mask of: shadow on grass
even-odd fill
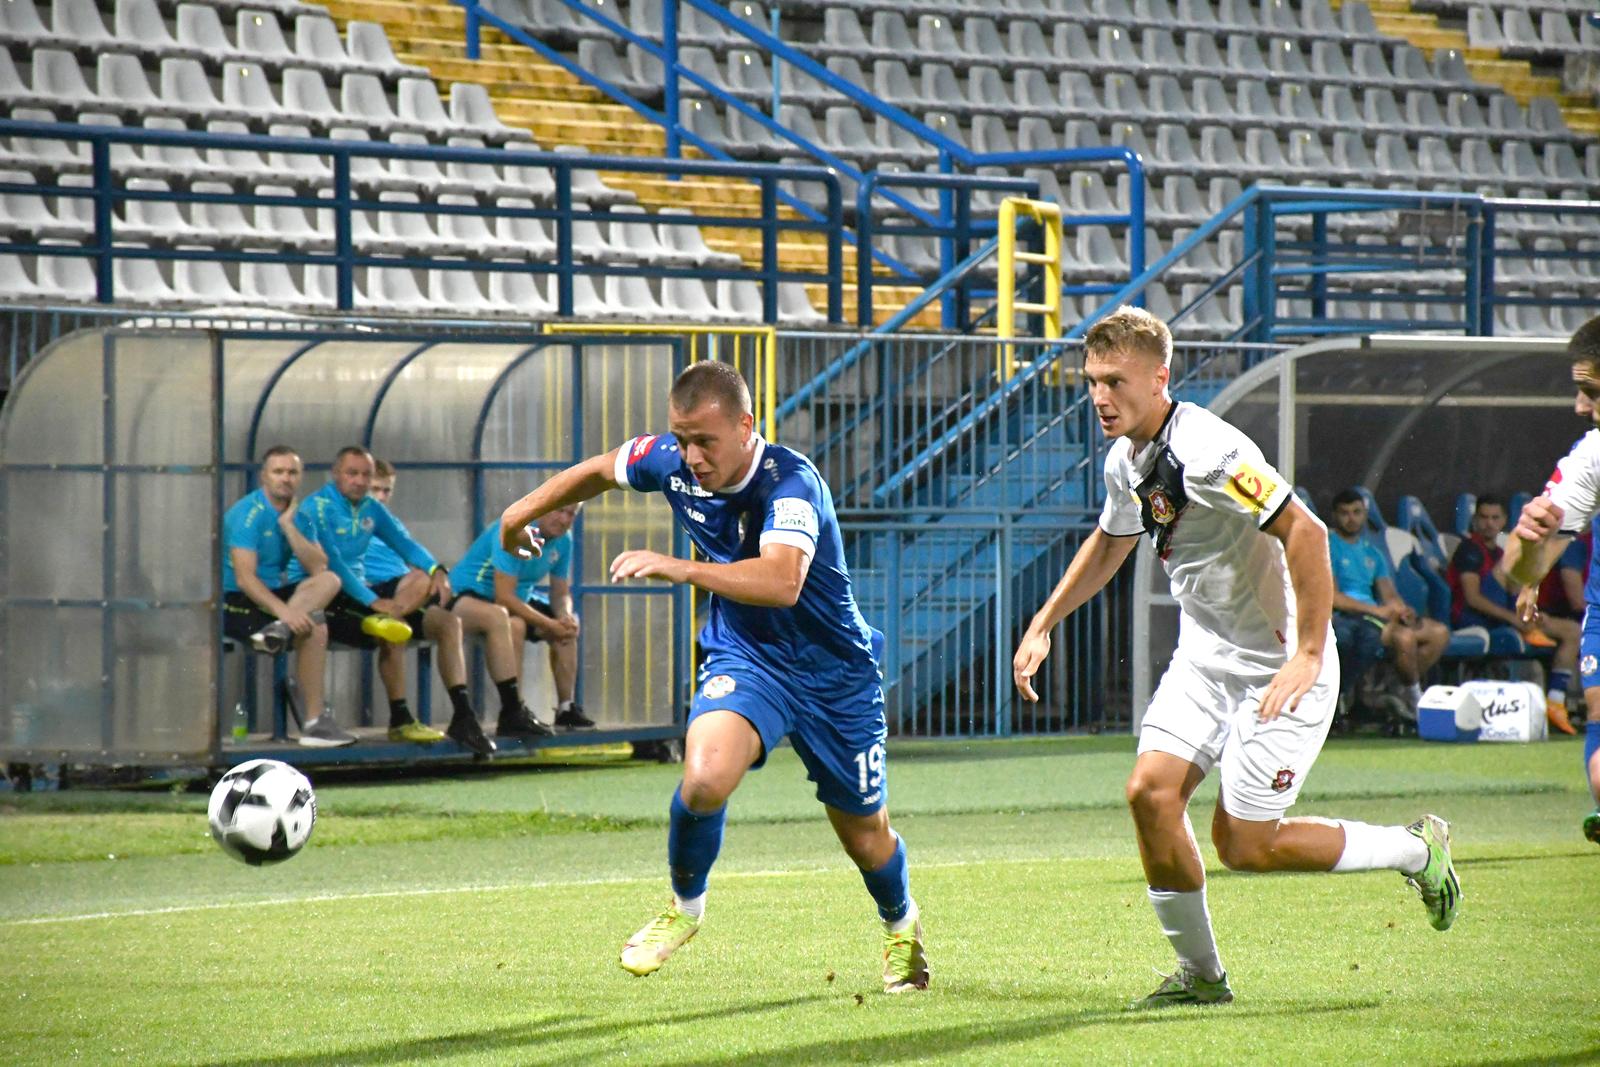
[[[587,1016],[561,1015],[532,1022],[479,1031],[439,1035],[346,1049],[208,1061],[206,1067],[242,1067],[258,1065],[280,1065],[284,1067],[309,1067],[322,1064],[373,1065],[420,1062],[446,1057],[478,1053],[503,1054],[508,1062],[529,1062],[550,1044],[616,1037],[639,1026],[676,1025],[783,1010],[830,998],[827,993],[819,993],[762,1002],[735,1004],[708,1010],[672,1013],[659,1018],[640,1018],[621,1024],[614,1018],[591,1020]],[[582,1051],[551,1049],[559,1058],[584,1058]]]
[[[1534,1056],[1515,1058],[1504,1058],[1462,1061],[1463,1067],[1565,1067],[1565,1065],[1586,1065],[1600,1063],[1600,1045],[1592,1045],[1588,1048],[1566,1053],[1544,1053]]]
[[[1226,1011],[1229,1018],[1264,1019],[1357,1011],[1381,1006],[1381,1000],[1371,999],[1309,1007],[1289,1004],[1260,1008],[1182,1009],[1140,1013],[1102,1007],[1047,1014],[1005,1023],[976,1022],[935,1028],[918,1027],[914,1040],[887,1020],[882,1035],[842,1037],[782,1048],[766,1048],[716,1058],[721,1065],[813,1064],[839,1062],[921,1062],[935,1049],[941,1056],[1006,1046],[1097,1025],[1125,1027],[1154,1026],[1193,1021],[1212,1010]],[[809,995],[650,1018],[589,1020],[581,1016],[559,1016],[537,1022],[332,1051],[213,1061],[206,1067],[242,1067],[247,1064],[281,1067],[311,1067],[318,1064],[375,1065],[421,1062],[444,1057],[475,1054],[504,1055],[508,1062],[596,1060],[604,1051],[575,1044],[589,1039],[614,1040],[640,1028],[667,1025],[677,1028],[715,1019],[753,1016],[821,1001],[850,1002],[837,993]],[[662,1059],[661,1064],[705,1062],[701,1055],[680,1060]]]
[[[1090,1026],[1145,1027],[1197,1021],[1215,1011],[1226,1012],[1228,1018],[1269,1019],[1276,1017],[1339,1013],[1379,1007],[1382,1001],[1371,999],[1309,1007],[1289,1004],[1256,1008],[1235,1007],[1176,1009],[1140,1012],[1101,1007],[1054,1013],[1001,1023],[976,1022],[940,1027],[919,1027],[912,1036],[897,1029],[875,1037],[848,1037],[718,1058],[719,1065],[805,1065],[844,1062],[925,1062],[935,1049],[939,1056],[952,1056],[1054,1036]],[[664,1062],[688,1064],[700,1061],[690,1059]]]

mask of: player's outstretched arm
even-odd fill
[[[1031,621],[1014,657],[1014,682],[1022,696],[1031,702],[1037,702],[1038,698],[1030,681],[1050,651],[1050,632],[1060,622],[1103,588],[1132,551],[1138,540],[1138,536],[1114,536],[1097,527],[1082,544],[1053,592]]]
[[[646,550],[630,550],[619,554],[610,566],[612,581],[634,578],[653,578],[689,584],[739,603],[765,607],[791,607],[797,602],[809,570],[810,556],[800,549],[788,544],[773,542],[762,546],[758,557],[726,563],[686,560]]]
[[[506,508],[501,517],[501,544],[506,551],[526,555],[539,549],[526,534],[528,525],[539,517],[557,509],[585,501],[617,486],[615,479],[616,449],[589,458],[554,475],[533,491]]]
[[[1332,610],[1333,584],[1326,529],[1323,523],[1295,499],[1264,530],[1283,543],[1288,573],[1296,603],[1296,639],[1295,652],[1272,680],[1263,696],[1258,715],[1261,722],[1270,721],[1286,710],[1293,711],[1320,676]]]

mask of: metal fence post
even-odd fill
[[[347,311],[352,309],[354,301],[353,266],[353,236],[351,212],[351,158],[348,151],[340,151],[333,154],[334,179],[335,269],[336,308]]]
[[[679,51],[678,32],[679,0],[664,0],[662,5],[664,58],[663,67],[664,112],[666,140],[665,156],[675,159],[680,157],[679,68]]]
[[[763,322],[775,325],[778,321],[778,275],[779,271],[776,184],[775,177],[765,174],[760,181],[761,196],[762,274],[762,294]]]
[[[97,137],[91,141],[93,177],[93,214],[94,222],[97,302],[112,303],[114,299],[113,245],[112,229],[113,221],[111,201],[112,189],[109,143],[104,137]]]

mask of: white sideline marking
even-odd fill
[[[166,907],[21,918],[0,921],[0,927],[52,924],[270,906],[294,905],[342,901],[519,890],[539,888],[577,888],[610,885],[653,884],[662,881],[661,873],[645,877],[603,878],[541,881],[340,893],[176,905]],[[835,868],[794,869],[719,873],[718,880],[799,876],[832,872]],[[967,860],[917,864],[915,870],[963,868],[982,864],[1055,862],[1056,858],[1030,857],[1011,860]]]

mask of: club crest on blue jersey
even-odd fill
[[[708,699],[722,699],[736,690],[736,680],[728,675],[716,675],[706,681],[702,689],[703,696]]]

